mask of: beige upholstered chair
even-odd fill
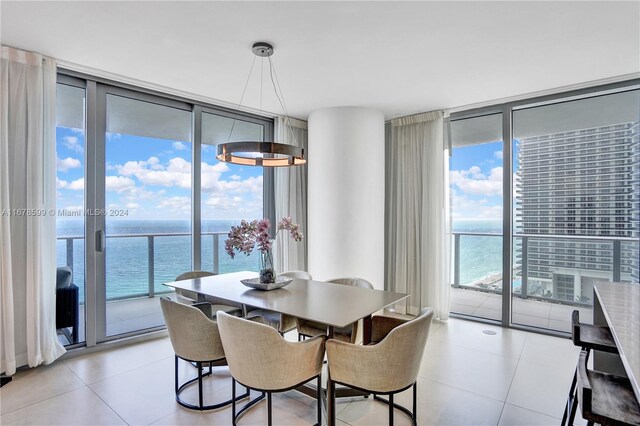
[[[335,383],[373,393],[375,398],[389,405],[389,424],[393,425],[393,408],[397,408],[409,415],[416,425],[416,397],[417,387],[416,382],[433,315],[432,308],[424,308],[415,319],[409,320],[374,315],[372,319],[372,344],[367,346],[357,345],[331,339],[326,342],[329,369],[328,392],[329,405],[335,406]],[[394,394],[405,390],[413,386],[413,412],[393,402]],[[385,394],[389,395],[388,401],[374,395]]]
[[[237,304],[226,300],[211,296],[206,296],[204,300],[212,305],[212,312],[214,313],[220,310],[233,315],[242,316],[243,312],[243,308],[241,304]],[[197,299],[197,293],[186,290],[176,289],[177,299],[179,302],[189,304],[194,303]],[[204,277],[216,275],[214,273],[206,271],[192,271],[181,274],[174,281],[179,281]]]
[[[296,318],[276,312],[260,309],[255,309],[247,312],[245,316],[248,319],[268,325],[274,328],[282,335],[287,332],[296,328]],[[312,276],[308,272],[302,271],[288,271],[277,275],[280,276],[298,279],[312,280]]]
[[[282,392],[296,387],[314,379],[317,379],[317,422],[321,425],[321,374],[324,351],[324,337],[319,336],[303,342],[289,343],[271,327],[252,321],[235,317],[219,312],[218,319],[220,334],[233,380],[232,390],[233,400],[235,396],[235,381],[250,389],[261,391],[262,395],[249,403],[236,414],[235,401],[232,405],[232,422],[235,426],[238,419],[250,407],[267,394],[268,414],[268,424],[272,425],[272,405],[271,396],[272,392]]]
[[[205,406],[203,402],[203,393],[202,382],[204,377],[212,374],[212,366],[227,366],[223,347],[218,330],[218,324],[210,319],[212,315],[210,303],[203,303],[188,305],[179,303],[167,298],[161,298],[160,301],[163,314],[172,345],[175,353],[175,389],[176,399],[179,404],[190,409],[206,410],[218,408],[231,404],[231,400],[216,404]],[[178,377],[179,358],[194,364],[198,371],[198,376],[180,385]],[[179,395],[185,388],[197,381],[198,383],[198,405],[191,404],[182,400]],[[203,375],[202,369],[204,364],[208,364],[209,371]],[[249,397],[249,390],[238,398]]]
[[[305,320],[297,319],[297,328],[299,339],[319,335],[326,335],[327,329],[326,325]],[[358,327],[358,322],[344,328],[338,328],[334,329],[334,339],[348,342],[355,343],[357,339]],[[335,278],[326,282],[368,289],[373,289],[373,285],[367,280],[360,278]]]

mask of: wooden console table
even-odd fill
[[[594,288],[594,325],[605,325],[609,327],[619,352],[619,356],[596,351],[594,353],[594,369],[599,371],[608,372],[619,375],[624,371],[631,382],[636,397],[640,403],[640,285],[625,283],[595,283]]]

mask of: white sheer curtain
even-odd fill
[[[387,289],[410,294],[407,300],[395,308],[409,314],[417,314],[422,307],[433,307],[436,319],[448,320],[450,299],[450,257],[449,242],[448,149],[445,145],[443,134],[443,112],[437,111],[391,120],[386,127],[386,194],[385,231],[386,235],[385,254],[385,274]]]
[[[54,60],[38,54],[2,46],[1,58],[0,123],[0,180],[1,184],[0,207],[0,240],[2,254],[0,264],[0,341],[2,345],[1,369],[9,375],[15,373],[16,367],[27,363],[31,367],[52,362],[66,351],[57,339],[55,326],[56,264],[55,227],[55,144],[55,125],[56,65]],[[17,214],[22,209],[28,209],[35,214]]]
[[[302,242],[296,242],[286,235],[280,235],[277,239],[275,246],[275,261],[276,271],[281,272],[295,270],[307,270],[306,245],[307,219],[306,209],[307,201],[307,165],[302,166],[275,168],[275,213],[277,221],[286,216],[292,217],[294,223],[300,224],[305,237]],[[308,139],[306,122],[289,118],[277,117],[275,130],[276,140],[287,144],[296,145],[303,148],[306,156]]]

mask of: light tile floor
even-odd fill
[[[433,323],[418,380],[418,424],[423,425],[554,425],[559,423],[578,352],[570,340],[540,335],[452,318],[446,323]],[[76,357],[18,373],[10,384],[0,389],[0,425],[80,424],[91,425],[143,424],[172,425],[191,424],[230,425],[230,408],[201,413],[182,408],[175,402],[173,388],[173,353],[168,337]],[[274,425],[305,425],[315,423],[315,400],[294,391],[274,396]],[[387,425],[387,407],[378,402],[360,398],[337,401],[337,425]],[[230,377],[226,368],[216,368],[214,378],[205,380],[205,402],[221,401],[230,397]],[[240,425],[266,425],[266,406],[261,402],[241,419]],[[395,418],[397,425],[410,425],[409,418],[397,411]],[[407,390],[396,399],[410,407],[411,394]],[[189,365],[182,364],[182,379],[195,372]],[[189,389],[184,397],[196,400],[196,389]],[[484,330],[494,330],[496,335],[484,334]],[[295,341],[295,334],[286,336]]]

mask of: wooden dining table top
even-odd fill
[[[257,277],[257,272],[242,271],[167,283],[165,286],[197,293],[202,301],[206,295],[250,306],[277,312],[339,328],[345,327],[355,322],[406,298],[407,294],[388,291],[367,289],[320,281],[300,279],[294,279],[290,284],[283,288],[267,291],[252,289],[242,284],[240,280]]]

